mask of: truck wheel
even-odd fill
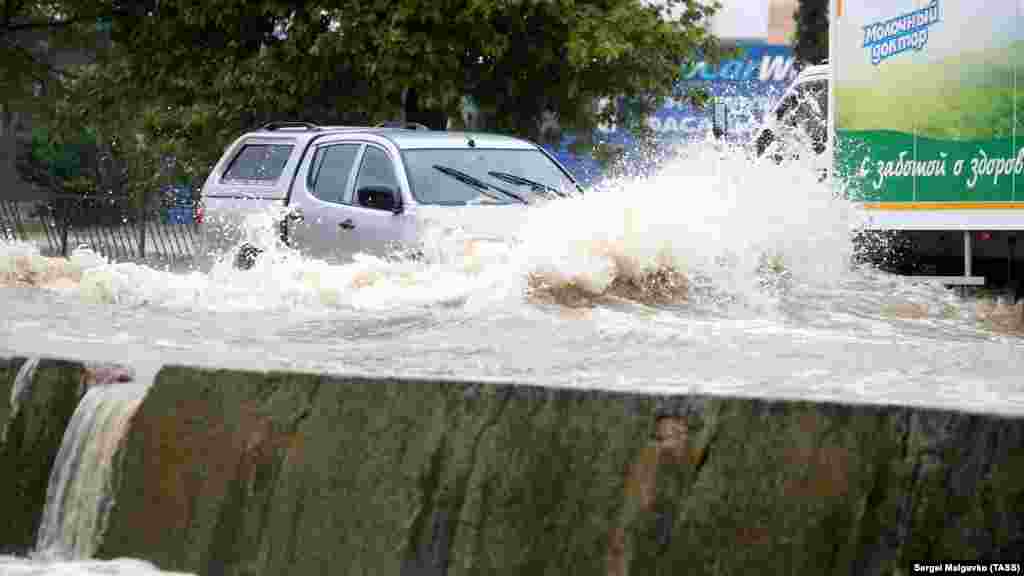
[[[854,262],[862,264],[869,264],[885,272],[900,274],[909,274],[914,272],[918,266],[912,239],[907,232],[888,230],[861,230],[854,234],[851,239],[854,247]]]
[[[756,141],[756,154],[758,157],[762,156],[770,145],[774,142],[775,138],[774,134],[770,130],[766,130],[759,135]]]
[[[234,262],[234,268],[241,270],[247,270],[252,268],[255,264],[257,257],[264,251],[249,244],[244,244],[239,249]]]

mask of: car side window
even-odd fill
[[[368,145],[365,150],[355,186],[357,203],[365,206],[366,202],[358,202],[359,196],[358,191],[366,187],[374,186],[388,187],[397,194],[399,187],[393,164],[387,153],[382,149]]]
[[[289,144],[276,144],[256,143],[244,145],[229,165],[223,176],[223,180],[246,181],[252,181],[266,183],[273,183],[279,178],[292,153],[293,145]]]
[[[314,157],[309,179],[307,183],[308,188],[315,197],[326,202],[341,203],[347,202],[346,194],[352,170],[359,148],[359,144],[339,144],[319,148]]]

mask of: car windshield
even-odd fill
[[[402,152],[413,195],[420,204],[454,205],[480,203],[493,204],[514,204],[526,200],[572,194],[577,186],[547,155],[537,149],[498,149],[458,148],[454,149],[410,149]]]

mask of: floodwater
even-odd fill
[[[832,184],[819,182],[810,167],[757,162],[740,153],[703,145],[681,150],[654,176],[625,178],[576,198],[556,200],[509,214],[515,225],[505,241],[472,242],[460,229],[440,225],[430,236],[426,261],[364,257],[349,265],[329,265],[271,245],[252,270],[238,271],[221,262],[208,272],[169,272],[130,263],[109,263],[84,250],[56,264],[23,245],[0,245],[0,351],[125,362],[150,375],[162,364],[179,363],[216,367],[292,369],[332,373],[516,381],[555,386],[816,399],[942,407],[1024,415],[1024,347],[1020,307],[959,297],[954,291],[851,265],[851,234],[861,217]],[[88,566],[0,558],[0,573],[93,574]],[[152,567],[124,562],[109,573],[148,574]],[[253,230],[271,230],[266,221],[249,223]]]

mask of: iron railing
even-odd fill
[[[173,262],[190,261],[196,252],[198,235],[190,207],[181,205],[161,206],[140,210],[133,208],[127,198],[109,197],[101,199],[67,195],[51,197],[42,201],[0,200],[0,239],[35,244],[43,254],[68,256],[76,247],[86,246],[112,260],[121,261],[152,260]]]

